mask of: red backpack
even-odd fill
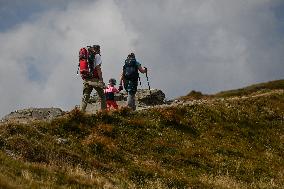
[[[80,74],[83,80],[88,79],[95,78],[99,78],[98,75],[97,70],[94,68],[93,67],[94,64],[93,63],[95,55],[96,54],[91,53],[90,50],[84,47],[79,50],[79,62],[78,69],[79,71],[80,69]],[[77,72],[78,75],[78,70]]]

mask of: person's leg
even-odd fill
[[[115,100],[112,101],[112,107],[113,105],[114,109],[118,109],[118,106]]]
[[[85,112],[86,110],[86,106],[87,108],[88,101],[90,97],[91,91],[92,93],[92,87],[85,82],[83,84],[83,95],[81,103],[81,111]]]
[[[133,110],[136,110],[135,97],[135,93],[131,92],[128,92],[127,101],[127,106]]]
[[[108,100],[106,100],[107,108],[107,110],[110,110],[111,108],[111,102]]]
[[[138,81],[127,81],[126,90],[128,94],[127,99],[127,106],[133,110],[136,110],[135,97],[135,96],[137,89]]]
[[[101,101],[101,110],[106,110],[107,108],[106,99],[103,88],[99,87],[94,87],[97,92],[99,97]]]

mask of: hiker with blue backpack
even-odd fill
[[[123,67],[123,70],[121,76],[119,89],[122,90],[124,84],[124,87],[128,95],[127,98],[127,106],[133,110],[136,110],[135,97],[137,90],[139,76],[139,72],[143,73],[147,73],[147,69],[146,67],[142,67],[140,63],[136,60],[134,52],[128,55],[128,56]]]

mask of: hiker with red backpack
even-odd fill
[[[123,67],[123,70],[121,76],[119,89],[122,90],[123,88],[122,83],[124,86],[125,90],[126,90],[128,95],[127,98],[127,106],[133,110],[136,110],[135,95],[137,91],[138,82],[139,76],[139,72],[148,74],[147,73],[147,69],[146,67],[142,67],[140,63],[136,60],[134,52],[128,55],[128,56]]]
[[[109,110],[110,110],[112,106],[114,109],[118,109],[118,107],[117,103],[115,99],[115,93],[119,93],[121,91],[119,90],[115,87],[116,83],[116,80],[113,78],[111,78],[108,85],[104,90],[106,98],[107,108]]]
[[[96,90],[101,102],[101,110],[105,110],[106,108],[106,98],[104,92],[105,85],[103,81],[102,72],[101,67],[102,61],[100,53],[100,46],[98,45],[92,45],[94,46],[89,46],[86,48],[81,48],[79,52],[79,63],[80,73],[83,80],[83,95],[81,105],[81,111],[85,112],[90,95],[93,89],[95,89]]]

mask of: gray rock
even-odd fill
[[[150,91],[147,89],[138,89],[136,95],[136,100],[137,110],[144,109],[150,106],[155,105],[160,105],[165,103],[165,95],[161,90],[157,89],[151,89],[151,91]],[[94,93],[94,94],[90,99],[88,105],[86,109],[87,112],[94,113],[100,109],[100,104],[99,99],[96,93]],[[126,106],[127,104],[127,95],[126,91],[121,91],[120,93],[116,94],[115,95],[115,100],[116,100],[119,107]]]
[[[136,96],[138,103],[146,105],[157,105],[164,104],[165,100],[165,95],[161,90],[155,89],[147,90],[143,89],[139,89],[137,92]]]
[[[136,95],[136,99],[139,104],[146,105],[157,105],[165,103],[165,95],[161,90],[157,89],[151,89],[150,91],[147,89],[138,89]],[[115,94],[115,100],[118,101],[127,101],[127,93],[124,91],[119,92],[121,93]],[[100,100],[95,92],[94,95],[90,97],[89,103],[96,103]]]
[[[68,140],[68,139],[61,138],[57,138],[56,140],[57,144],[67,144]]]
[[[50,120],[55,118],[64,114],[64,112],[59,108],[29,108],[27,109],[17,110],[5,116],[3,119],[4,123],[6,121],[15,121],[24,123],[32,120]]]

